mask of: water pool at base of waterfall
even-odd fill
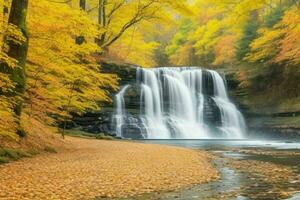
[[[257,148],[280,149],[293,149],[297,150],[297,148],[300,152],[300,140],[289,140],[291,139],[283,140],[267,140],[259,139],[261,140],[249,139],[158,139],[154,140],[149,139],[147,140],[138,140],[138,142],[147,143],[151,143],[167,145],[178,146],[190,148],[209,150],[215,150],[225,148]]]
[[[188,200],[217,200],[221,199],[234,200],[277,200],[281,199],[296,200],[300,199],[300,141],[282,140],[191,140],[142,140],[138,142],[168,145],[204,150],[214,155],[212,162],[219,170],[221,177],[219,180],[205,184],[183,189],[179,191],[169,192],[161,192],[143,195],[138,197],[130,198],[139,200],[150,199],[156,199],[173,200],[177,199]],[[292,171],[287,173],[286,168]]]

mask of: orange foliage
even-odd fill
[[[195,58],[194,57],[194,52],[193,45],[190,43],[185,43],[177,50],[175,54],[171,55],[170,60],[171,63],[177,66],[190,66],[192,65]]]
[[[216,46],[215,47],[215,60],[213,64],[216,65],[221,65],[226,64],[230,66],[232,66],[236,59],[235,60],[236,54],[236,49],[235,45],[237,40],[236,36],[232,35],[227,35],[220,39]]]
[[[284,17],[282,21],[278,24],[279,28],[281,28],[284,34],[284,38],[280,41],[281,46],[281,50],[280,52],[275,59],[275,62],[280,62],[285,61],[287,62],[295,65],[300,64],[300,9],[296,6],[286,12]]]
[[[263,28],[259,30],[260,37],[253,41],[251,45],[252,50],[245,59],[249,61],[254,62],[260,61],[261,62],[269,60],[271,62],[275,63],[279,63],[283,62],[294,65],[300,64],[300,11],[298,7],[293,7],[286,11],[283,19],[276,24],[271,29]]]

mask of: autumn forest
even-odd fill
[[[300,199],[300,180],[299,176],[300,142],[300,0],[0,0],[0,199],[156,199]]]

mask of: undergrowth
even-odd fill
[[[3,164],[18,160],[22,158],[26,158],[35,156],[41,153],[40,152],[40,151],[36,149],[31,149],[27,151],[18,150],[9,148],[5,148],[0,146],[0,164]],[[54,148],[49,146],[45,146],[44,149],[45,152],[52,153],[57,153],[57,152]]]
[[[106,135],[103,133],[96,134],[88,133],[83,131],[77,130],[66,130],[65,133],[66,135],[74,137],[84,138],[91,139],[108,140],[112,140],[115,139],[111,136]]]

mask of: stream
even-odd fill
[[[130,199],[156,199],[171,200],[176,199],[191,200],[195,199],[212,200],[222,199],[243,200],[253,199],[272,200],[282,199],[295,200],[300,200],[300,142],[282,141],[229,140],[145,140],[141,142],[171,145],[203,150],[210,152],[215,157],[211,160],[218,169],[221,177],[219,180],[205,184],[183,189],[179,191],[169,192],[161,192],[142,195]]]

